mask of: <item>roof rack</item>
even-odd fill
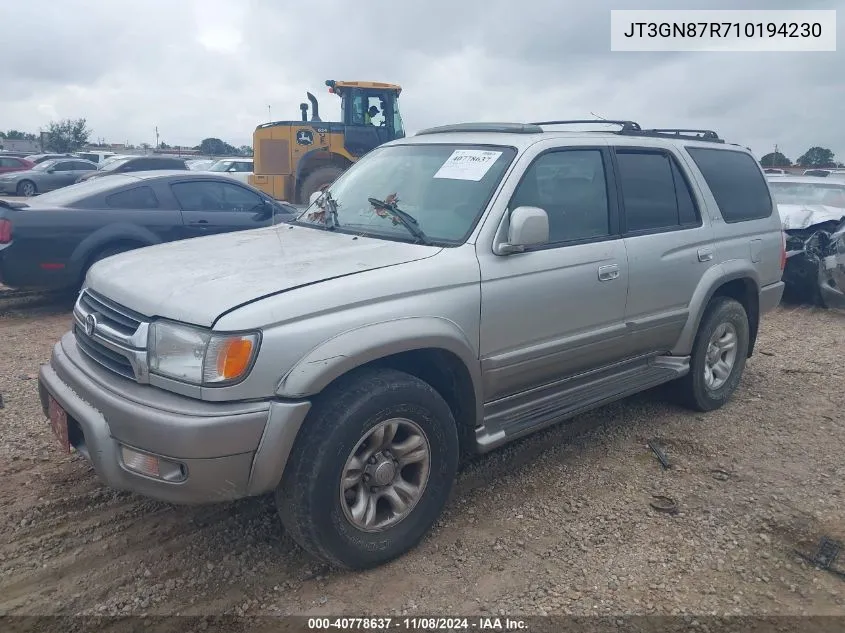
[[[591,119],[593,120],[556,120],[530,123],[531,125],[540,126],[562,125],[579,124],[613,124],[621,126],[620,131],[638,131],[642,129],[639,124],[633,121],[623,120]]]
[[[636,136],[642,136],[704,141],[719,143],[724,143],[725,141],[719,137],[715,131],[703,129],[658,128],[653,129],[631,130],[623,130],[618,133],[622,134]]]
[[[421,130],[416,133],[417,136],[422,135],[456,132],[495,133],[541,134],[543,132],[542,128],[535,124],[511,123],[505,122],[501,123],[491,122],[469,122],[465,123],[446,125],[429,128]]]
[[[643,129],[637,122],[628,120],[589,119],[591,120],[558,120],[524,123],[500,122],[471,122],[433,127],[418,131],[415,135],[424,135],[457,132],[536,134],[544,133],[544,126],[580,125],[591,124],[589,125],[606,124],[619,126],[619,130],[589,130],[593,132],[608,132],[621,135],[703,141],[718,143],[725,143],[714,130],[702,129],[664,128]]]

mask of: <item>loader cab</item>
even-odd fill
[[[380,145],[395,139],[404,137],[405,133],[397,99],[402,88],[388,84],[377,84],[365,82],[327,82],[330,91],[341,97],[342,120],[345,127],[345,135],[344,146],[349,153],[355,156],[361,156]]]

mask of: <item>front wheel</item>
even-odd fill
[[[333,182],[345,171],[342,168],[333,166],[327,166],[316,169],[303,180],[301,187],[300,200],[302,204],[308,204],[311,196],[314,192],[319,191]]]
[[[24,180],[17,185],[16,191],[19,196],[29,197],[34,196],[37,192],[36,184],[28,180]]]
[[[724,405],[737,389],[745,366],[749,344],[749,325],[747,313],[738,301],[725,297],[718,297],[709,304],[702,318],[693,348],[689,373],[678,382],[679,395],[683,403],[692,409],[704,412],[714,410]]]
[[[357,569],[373,567],[402,555],[414,547],[436,521],[450,493],[457,469],[459,451],[457,429],[449,406],[430,385],[402,371],[367,368],[340,379],[317,399],[296,443],[275,497],[282,522],[292,538],[309,553],[335,566]]]

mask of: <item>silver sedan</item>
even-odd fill
[[[39,163],[29,170],[0,175],[0,194],[8,195],[31,196],[60,188],[72,184],[82,175],[88,172],[97,170],[97,165],[90,161],[82,159],[53,159]]]

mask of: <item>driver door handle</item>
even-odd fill
[[[608,281],[616,279],[619,277],[619,268],[618,264],[612,264],[598,267],[598,279],[601,281]]]

